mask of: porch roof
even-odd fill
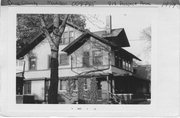
[[[140,59],[131,53],[122,48],[119,48],[118,51],[120,54],[126,56],[131,57],[140,61],[142,60]]]

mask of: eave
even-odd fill
[[[91,33],[93,32],[87,31],[85,32],[81,35],[75,40],[72,42],[67,46],[63,49],[61,50],[67,53],[69,56],[71,54],[84,44],[86,41],[90,39],[90,37],[92,37],[98,40],[103,43],[115,48],[116,46],[112,43],[103,38],[100,37],[95,34]]]
[[[41,32],[35,36],[32,40],[28,42],[28,44],[19,49],[17,47],[16,54],[16,59],[19,59],[24,56],[30,51],[35,48],[38,44],[46,38],[43,32]],[[81,28],[80,28],[77,26],[68,22],[66,24],[76,29],[77,30],[82,31],[80,32],[85,32],[85,30]],[[52,33],[53,29],[53,24],[50,24],[47,28],[49,33]],[[59,21],[62,22],[62,21],[63,20]],[[18,44],[18,41],[17,42]]]

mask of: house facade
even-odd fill
[[[116,99],[116,95],[123,93],[128,95],[131,97],[132,94],[136,93],[135,88],[131,88],[130,86],[124,86],[123,80],[127,79],[133,79],[133,59],[141,60],[135,56],[122,48],[123,47],[128,47],[129,43],[124,28],[115,29],[111,29],[111,22],[108,22],[108,26],[107,30],[93,33],[87,30],[83,31],[83,32],[71,26],[67,25],[63,34],[61,43],[59,47],[59,74],[58,95],[58,99],[59,103],[68,103],[70,104],[78,102],[79,103],[108,103],[112,99]],[[31,50],[27,54],[23,56],[23,60],[16,60],[24,62],[24,70],[23,74],[25,79],[23,85],[23,95],[33,95],[36,101],[42,101],[47,102],[48,90],[50,82],[50,47],[48,43],[47,39],[45,39],[39,43]],[[106,21],[111,21],[109,16]],[[131,80],[129,81],[131,84]]]

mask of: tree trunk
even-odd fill
[[[50,86],[48,93],[48,103],[51,104],[57,104],[58,102],[58,93],[57,95],[58,91],[58,51],[51,50],[51,63],[50,67],[51,66],[50,83],[51,83]]]
[[[59,23],[60,21],[59,22],[60,18],[60,15],[58,14],[54,14],[54,18],[53,23],[54,27],[53,32],[52,34],[48,34],[50,33],[48,32],[44,18],[44,15],[40,15],[40,19],[42,27],[42,30],[46,36],[46,37],[48,40],[49,44],[51,48],[51,68],[50,83],[50,87],[48,93],[48,104],[57,104],[58,102],[58,58],[59,46],[63,32],[64,32],[66,24],[67,19],[68,21],[68,15],[69,17],[68,13],[66,16],[65,14],[65,18],[61,24]]]

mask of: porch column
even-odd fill
[[[110,95],[109,94],[110,90],[109,81],[109,76],[106,77],[107,85],[107,95],[108,99],[110,99]]]
[[[90,94],[90,103],[92,104],[96,104],[97,102],[98,97],[98,93],[97,82],[95,77],[92,77],[91,79],[91,83],[90,87],[91,85]]]
[[[115,91],[115,81],[113,77],[112,82],[112,92],[114,95]]]
[[[84,102],[84,78],[80,77],[79,79],[78,77],[78,102],[79,104],[83,104]]]

